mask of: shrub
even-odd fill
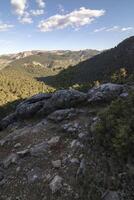
[[[125,100],[119,98],[119,99],[111,103],[111,105],[106,108],[103,112],[99,113],[99,117],[100,119],[96,125],[95,128],[95,136],[97,144],[101,145],[105,150],[111,154],[118,155],[116,156],[124,159],[134,155],[134,94],[130,94],[128,98]]]

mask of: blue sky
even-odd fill
[[[121,41],[126,38],[130,36],[134,35],[134,0],[0,0],[0,54],[17,52],[27,50],[36,50],[34,49],[43,50],[68,49],[76,50],[89,48],[92,49],[105,49],[113,47]]]

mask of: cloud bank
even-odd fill
[[[91,23],[97,18],[104,15],[105,13],[105,11],[103,10],[96,10],[86,9],[85,7],[81,7],[79,10],[75,10],[72,12],[64,15],[60,15],[58,14],[51,17],[47,19],[40,22],[38,26],[38,29],[39,27],[40,31],[45,32],[52,31],[56,29],[62,29],[67,27],[80,28],[80,27]]]
[[[20,16],[23,15],[24,12],[26,7],[27,1],[28,0],[11,0],[11,4],[13,8],[13,10],[15,14]]]
[[[13,25],[0,22],[0,32],[8,31],[9,30],[15,26]]]
[[[113,26],[114,27],[108,27],[110,28],[106,27],[99,28],[94,30],[94,33],[103,32],[127,32],[134,31],[134,27],[127,27]]]

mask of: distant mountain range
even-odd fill
[[[3,68],[10,65],[10,66],[15,67],[33,67],[50,68],[57,71],[58,69],[58,71],[65,68],[68,68],[69,65],[73,66],[79,63],[80,62],[90,58],[100,53],[100,51],[87,49],[88,50],[72,51],[68,50],[62,51],[63,50],[55,51],[26,51],[15,54],[11,54],[5,55],[0,56],[0,68]]]
[[[119,70],[123,68],[124,69],[126,70],[128,77],[132,76],[133,78],[134,68],[134,36],[132,36],[122,42],[114,48],[104,51],[101,53],[93,57],[82,62],[81,62],[75,66],[62,71],[58,74],[54,76],[42,78],[39,79],[45,81],[45,83],[50,85],[59,87],[61,86],[68,87],[73,85],[74,84],[85,84],[93,82],[98,80],[102,82],[106,82],[110,80],[111,82],[111,77],[115,74],[116,76],[116,72],[118,75]]]
[[[0,76],[0,105],[20,99],[23,99],[38,93],[41,92],[50,92],[54,90],[55,88],[43,83],[44,82],[37,80],[41,77],[48,76],[53,76],[57,74],[64,69],[70,68],[69,67],[77,64],[83,60],[85,60],[101,52],[94,50],[84,50],[82,51],[28,51],[15,54],[4,55],[0,56],[0,69],[1,67]]]
[[[20,99],[23,99],[38,93],[43,92],[50,92],[60,88],[67,88],[71,87],[79,89],[93,86],[95,81],[102,82],[113,81],[111,77],[117,78],[116,82],[118,82],[118,78],[121,69],[124,69],[123,73],[128,76],[126,77],[125,81],[134,81],[134,37],[130,37],[122,42],[114,48],[101,52],[94,50],[72,51],[31,51],[14,54],[0,56],[1,69],[0,74],[0,105]]]

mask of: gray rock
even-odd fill
[[[121,98],[124,98],[128,97],[129,94],[126,92],[122,93],[120,95]]]
[[[110,83],[105,83],[107,84],[103,84],[90,90],[89,89],[88,96],[88,102],[91,103],[106,102],[108,102],[114,99],[120,95],[123,91],[125,89],[123,85]]]
[[[44,102],[43,104],[43,101],[38,101],[40,102],[31,103],[27,103],[21,104],[21,107],[20,104],[18,108],[17,106],[16,112],[18,117],[21,118],[25,118],[23,119],[33,117],[43,106]]]
[[[28,155],[30,155],[30,153],[29,149],[27,149],[17,152],[17,155],[22,158]]]
[[[82,144],[77,140],[76,139],[72,141],[70,146],[72,147],[70,148],[77,148],[78,147],[83,148],[83,144]]]
[[[14,146],[14,148],[18,148],[21,147],[21,143],[16,143]]]
[[[80,165],[77,171],[76,177],[77,175],[77,177],[80,176],[84,176],[85,175],[86,167],[85,159],[83,158],[80,163]]]
[[[80,123],[75,122],[74,124],[74,122],[70,122],[70,123],[65,124],[62,126],[63,130],[67,132],[68,133],[72,134],[77,133],[79,132],[81,128],[79,124]]]
[[[13,113],[3,119],[0,123],[0,131],[6,128],[11,124],[12,124],[17,120],[17,116],[16,113]]]
[[[49,145],[56,145],[58,142],[59,144],[60,138],[59,136],[54,136],[56,137],[52,137],[48,142]]]
[[[69,161],[73,164],[79,164],[79,160],[77,158],[73,158]]]
[[[38,167],[36,167],[31,170],[27,172],[27,177],[29,185],[30,184],[34,183],[34,182],[42,180],[44,178],[43,171]]]
[[[34,115],[41,116],[46,116],[59,109],[65,109],[73,107],[79,104],[79,103],[83,103],[85,104],[87,99],[87,95],[84,93],[77,91],[73,89],[69,89],[71,90],[60,90],[54,93],[48,94],[39,94],[32,97],[24,101],[17,106],[15,113],[12,114],[6,118],[3,119],[0,124],[0,130],[4,129],[5,128],[9,125],[16,121],[17,119],[22,118],[22,119],[29,118],[33,117]]]
[[[28,99],[17,106],[16,112],[19,117],[30,117],[37,113],[40,114],[47,115],[53,112],[58,109],[70,108],[72,106],[76,105],[77,103],[84,102],[86,99],[87,95],[81,92],[74,90],[60,90],[56,92],[51,94],[42,94],[36,95]]]
[[[3,164],[4,168],[8,168],[11,164],[17,164],[18,156],[16,153],[11,153],[8,157],[3,160]]]
[[[48,148],[48,144],[45,142],[41,142],[41,143],[34,145],[30,150],[30,152],[31,156],[36,156],[34,157],[43,156],[46,154],[44,153],[47,153]]]
[[[105,193],[101,199],[104,200],[119,200],[120,199],[118,193],[115,191],[109,191]]]
[[[54,122],[58,122],[62,121],[66,119],[69,119],[75,116],[76,116],[75,109],[71,108],[72,109],[64,109],[58,110],[54,112],[48,116],[48,119],[54,121]]]
[[[62,184],[63,178],[59,177],[61,176],[56,175],[53,179],[49,185],[50,189],[51,189],[52,193],[54,193],[58,191],[62,188]]]
[[[56,161],[52,161],[52,164],[54,168],[60,168],[61,166],[61,160],[54,160]]]

